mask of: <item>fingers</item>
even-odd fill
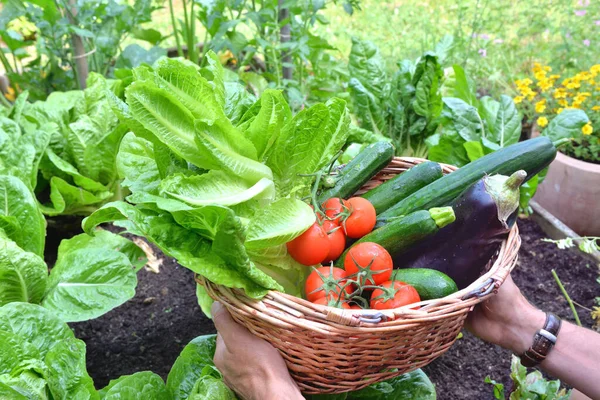
[[[249,331],[235,322],[225,307],[220,302],[214,302],[211,308],[211,312],[213,317],[213,322],[221,337],[223,342],[226,344],[232,345],[241,339],[251,334]]]

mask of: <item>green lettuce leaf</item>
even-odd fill
[[[185,176],[180,174],[172,175],[161,182],[161,188],[166,194],[193,206],[200,206],[214,204],[229,206],[241,203],[254,198],[259,199],[272,199],[275,195],[275,190],[273,182],[268,179],[262,178],[253,185],[249,185],[246,181],[241,179],[236,176],[220,171],[213,170],[205,174],[199,175]]]
[[[164,383],[161,377],[154,373],[147,371],[135,373],[131,375],[123,376],[115,380],[111,380],[108,386],[101,390],[100,393],[102,400],[170,400],[171,396]]]
[[[201,378],[206,367],[214,367],[213,358],[216,347],[216,335],[206,335],[197,337],[187,344],[174,363],[168,375],[167,382],[167,387],[171,393],[174,400],[185,400],[191,395],[197,380]]]
[[[187,400],[235,400],[238,398],[233,391],[227,387],[221,378],[208,375],[200,377],[196,382]]]
[[[47,267],[43,259],[34,253],[28,252],[22,249],[14,242],[4,236],[0,229],[0,306],[13,302],[22,302],[39,303],[43,297],[46,287],[46,282],[48,275]]]
[[[574,109],[566,109],[555,117],[552,120],[546,128],[542,131],[542,135],[546,136],[553,141],[557,141],[561,139],[582,137],[582,133],[581,128],[590,121],[584,110]]]
[[[32,193],[20,179],[10,176],[0,175],[0,216],[0,229],[3,229],[10,239],[14,241],[20,247],[39,256],[43,256],[45,242],[46,224],[45,220]]]
[[[49,388],[54,398],[73,399],[82,399],[99,400],[100,398],[94,386],[92,378],[87,373],[86,366],[85,343],[77,339],[69,339],[58,343],[48,350],[44,360],[47,370],[45,377]]]
[[[499,104],[496,114],[496,118],[493,124],[488,125],[488,133],[487,138],[503,147],[517,143],[520,138],[522,126],[522,117],[519,113],[512,98],[506,95],[502,95]]]
[[[24,338],[29,342],[39,351],[40,357],[45,357],[49,350],[57,344],[57,343],[74,339],[74,335],[70,328],[50,311],[40,306],[28,303],[10,303],[0,307],[0,331],[8,332],[15,336]]]
[[[0,375],[0,398],[14,400],[48,400],[47,390],[48,391],[46,382],[37,372],[26,370],[15,376],[8,374]]]
[[[123,254],[103,248],[88,248],[84,247],[70,251],[63,255],[54,267],[48,280],[46,293],[42,302],[42,306],[51,311],[59,318],[66,322],[76,322],[96,318],[134,297],[137,279],[129,259]]]
[[[313,210],[305,203],[299,200],[287,198],[283,198],[261,209],[257,212],[249,223],[245,244],[247,249],[251,250],[256,249],[262,249],[287,243],[306,231],[315,221],[315,216]]]

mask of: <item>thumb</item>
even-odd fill
[[[249,334],[249,332],[244,328],[236,323],[231,316],[226,308],[219,302],[215,302],[210,306],[214,324],[226,345],[235,342],[235,338],[245,334]]]

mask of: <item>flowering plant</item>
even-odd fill
[[[565,154],[587,162],[600,163],[600,78],[596,79],[600,74],[600,64],[592,66],[589,70],[580,72],[572,76],[563,78],[557,74],[551,74],[552,70],[550,66],[544,66],[539,63],[534,63],[533,72],[533,80],[529,78],[520,79],[515,81],[519,93],[514,99],[526,116],[544,130],[542,134],[552,133],[556,135],[559,129],[559,136],[572,138],[571,142],[564,146],[559,150]]]

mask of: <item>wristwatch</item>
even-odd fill
[[[522,365],[529,368],[535,366],[544,361],[550,351],[556,343],[558,334],[561,326],[561,319],[552,313],[546,313],[546,320],[543,328],[541,329],[535,334],[532,346],[524,353],[520,357]]]

